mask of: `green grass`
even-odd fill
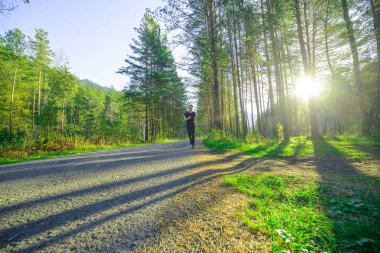
[[[336,182],[331,185],[323,185],[320,190],[322,195],[321,202],[324,206],[326,214],[333,223],[333,230],[336,235],[336,241],[335,248],[341,252],[380,252],[380,233],[378,229],[380,226],[380,200],[367,189],[359,188],[354,184],[346,184],[342,187],[342,183]],[[380,187],[377,181],[377,187]]]
[[[237,150],[241,148],[243,144],[243,143],[236,138],[228,134],[225,134],[220,131],[214,130],[212,130],[203,140],[204,145],[212,149],[221,150]]]
[[[380,142],[373,139],[359,136],[342,135],[336,136],[326,136],[322,139],[312,140],[308,137],[304,136],[299,136],[291,137],[289,142],[287,142],[271,139],[260,139],[252,143],[245,143],[230,135],[215,131],[213,131],[204,138],[204,145],[212,149],[223,150],[229,150],[237,152],[243,152],[256,157],[288,157],[313,155],[324,156],[343,156],[360,159],[368,156],[368,153],[380,148]]]
[[[250,204],[246,207],[242,216],[244,223],[254,231],[266,234],[271,237],[273,244],[272,248],[274,252],[280,252],[284,250],[290,250],[291,252],[314,251],[320,252],[331,247],[335,242],[334,234],[331,232],[332,224],[320,208],[315,204],[319,196],[317,186],[313,185],[301,184],[299,177],[290,176],[280,177],[273,174],[259,175],[248,175],[240,174],[231,176],[225,177],[225,183],[230,186],[234,186],[240,191],[252,197]]]
[[[25,148],[21,147],[13,147],[3,150],[0,154],[0,165],[34,160],[50,158],[65,156],[70,155],[86,153],[121,148],[126,148],[130,147],[146,145],[158,143],[163,143],[177,141],[179,141],[175,139],[171,139],[162,141],[141,143],[134,143],[101,145],[91,144],[78,144],[76,148],[74,146],[70,146],[67,148],[55,148],[55,146],[49,149],[49,146],[41,148],[42,147],[35,147],[33,146]]]
[[[289,142],[282,142],[275,140],[263,140],[258,143],[249,144],[245,144],[242,149],[243,152],[250,154],[256,157],[290,157],[298,155],[312,155],[314,150],[311,140],[307,139],[304,135],[299,137],[292,137]]]
[[[362,159],[372,154],[379,154],[380,140],[351,135],[325,136],[316,140],[305,136],[292,137],[288,142],[269,139],[257,139],[250,143],[245,143],[229,136],[224,136],[217,132],[207,136],[205,145],[209,147],[246,153],[256,157],[312,157],[317,159],[329,157],[328,162],[321,165],[313,172],[303,173],[302,169],[290,166],[286,168],[286,174],[295,174],[303,177],[284,175],[272,168],[270,173],[256,171],[256,174],[239,174],[225,177],[224,183],[251,197],[250,202],[239,215],[247,226],[254,231],[266,235],[272,240],[272,252],[380,252],[380,200],[375,193],[380,187],[380,180],[375,177],[368,176],[358,171],[346,158]],[[318,176],[309,176],[310,173]],[[340,167],[344,168],[341,172]]]
[[[341,180],[328,184],[322,183],[310,180],[303,180],[298,176],[287,176],[271,174],[256,174],[252,175],[242,174],[227,176],[224,180],[225,184],[236,188],[241,192],[250,196],[251,200],[240,215],[245,224],[255,232],[267,235],[272,239],[272,252],[378,252],[380,248],[380,234],[377,230],[380,225],[380,202],[375,200],[368,190],[353,190],[352,185],[348,184],[342,188]]]

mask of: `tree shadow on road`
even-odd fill
[[[116,154],[110,153],[101,156],[81,157],[82,156],[69,157],[66,159],[54,159],[47,161],[42,160],[20,167],[20,164],[13,164],[2,166],[0,169],[0,182],[19,181],[17,180],[36,178],[46,176],[51,176],[62,175],[66,173],[72,173],[72,167],[77,166],[75,173],[79,174],[79,173],[88,171],[95,172],[109,171],[112,169],[116,170],[123,167],[127,163],[130,165],[134,164],[139,165],[142,161],[146,163],[149,162],[157,162],[172,158],[177,156],[190,157],[190,153],[183,154],[183,149],[177,149],[175,150],[167,150],[164,154],[160,151],[149,151],[149,155],[145,152],[137,153],[128,153],[120,152]]]
[[[56,236],[42,239],[38,242],[23,248],[21,252],[28,252],[47,247],[82,232],[88,231],[93,228],[107,222],[143,209],[147,207],[174,196],[193,187],[207,182],[223,175],[241,172],[245,170],[247,165],[253,161],[253,158],[243,160],[238,164],[227,169],[216,169],[202,170],[167,182],[137,190],[75,208],[68,210],[6,229],[0,230],[0,248],[4,248],[10,243],[15,244],[31,237],[68,224],[83,220],[89,219],[91,216],[99,214],[113,208],[121,207],[127,203],[138,202],[138,203],[120,211],[105,215],[92,221],[82,224],[77,225],[74,229],[68,229]],[[126,184],[130,184],[160,177],[164,177],[189,170],[200,168],[207,166],[226,163],[241,156],[238,154],[232,154],[215,161],[208,161],[180,167],[165,171],[150,174],[139,177],[121,180],[116,182],[108,183],[74,191],[28,201],[11,206],[6,207],[1,209],[1,214],[10,213],[14,210],[38,207],[65,198],[74,198],[85,195],[98,194],[105,190],[121,187]],[[149,197],[159,193],[159,196],[152,198]]]

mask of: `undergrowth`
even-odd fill
[[[204,145],[210,148],[220,150],[231,150],[238,149],[242,147],[243,143],[240,141],[235,137],[227,133],[223,133],[222,131],[212,130],[204,139],[203,141]]]
[[[155,143],[159,143],[177,141],[171,139],[154,142],[138,143],[118,143],[114,144],[110,143],[95,143],[87,141],[79,141],[79,142],[68,139],[61,139],[63,140],[45,141],[39,143],[35,143],[19,145],[9,145],[5,146],[0,149],[0,164],[6,164],[24,161],[34,160],[48,158],[77,154],[92,152],[103,150],[108,150],[112,149],[129,147],[141,145],[146,145]]]

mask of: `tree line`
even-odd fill
[[[345,131],[355,131],[367,135],[380,134],[380,5],[377,0],[299,0],[287,1],[265,0],[164,0],[166,5],[153,12],[156,17],[167,24],[167,29],[182,31],[176,41],[189,48],[191,64],[188,69],[196,78],[198,85],[198,114],[202,127],[207,133],[212,127],[244,138],[249,134],[257,134],[267,137],[281,137],[288,141],[290,136],[310,132],[314,138],[327,133],[341,133]],[[298,98],[295,93],[298,79],[302,76],[314,81],[318,79],[325,85],[320,96],[312,96],[305,102]]]
[[[81,80],[71,73],[66,59],[61,55],[54,54],[49,45],[48,33],[42,29],[36,29],[34,37],[27,38],[19,29],[12,29],[6,32],[0,39],[0,143],[4,145],[31,145],[62,141],[71,143],[88,142],[96,144],[138,142],[143,141],[142,123],[146,124],[146,141],[183,137],[183,126],[182,117],[174,114],[184,110],[186,97],[183,83],[177,75],[172,55],[166,44],[165,35],[160,34],[159,26],[149,27],[149,32],[139,35],[141,40],[147,40],[139,44],[146,54],[142,57],[146,60],[150,59],[149,66],[155,69],[145,72],[136,65],[120,69],[120,73],[127,73],[131,75],[131,83],[124,92],[102,87],[87,80]],[[153,45],[154,52],[146,48],[146,42],[159,43]],[[138,81],[145,80],[143,86],[139,87]],[[154,26],[154,21],[150,19],[152,26]],[[138,73],[131,70],[138,69]]]

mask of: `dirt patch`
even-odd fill
[[[263,252],[268,251],[269,240],[263,236],[252,233],[245,228],[237,214],[241,210],[241,206],[249,201],[248,197],[233,191],[222,185],[218,179],[201,186],[195,189],[191,189],[175,200],[171,213],[164,214],[163,217],[167,217],[173,215],[173,213],[181,212],[183,219],[175,221],[171,225],[164,228],[154,240],[135,252]],[[162,224],[167,223],[163,220]]]

